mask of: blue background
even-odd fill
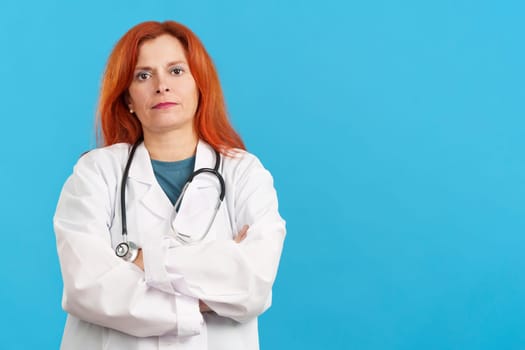
[[[114,43],[132,26],[144,20],[175,19],[191,27],[204,42],[218,67],[233,123],[242,134],[250,150],[258,155],[274,175],[283,214],[288,224],[288,236],[274,292],[274,305],[260,320],[262,349],[525,349],[525,164],[524,157],[525,5],[519,1],[448,0],[434,1],[246,1],[92,1],[87,2],[3,0],[0,6],[0,91],[1,107],[2,255],[1,320],[2,349],[53,349],[59,346],[65,315],[60,307],[62,285],[51,221],[60,189],[81,152],[94,146],[93,120],[103,66]]]

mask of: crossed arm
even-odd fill
[[[244,225],[234,239],[235,243],[241,243],[247,236],[247,234],[249,227],[248,225]],[[143,253],[142,249],[139,249],[138,255],[137,257],[133,263],[137,266],[142,270],[144,271],[144,266]],[[201,300],[199,300],[199,307],[201,312],[212,312],[213,310],[206,304]]]
[[[278,216],[276,199],[271,178],[261,165],[246,166],[237,183],[231,186],[246,189],[242,191],[231,190],[237,196],[229,203],[234,203],[238,222],[249,224],[240,229],[234,240],[216,241],[188,246],[172,245],[167,236],[160,243],[162,254],[156,254],[145,249],[133,265],[116,257],[111,247],[108,229],[111,225],[113,216],[114,192],[108,189],[117,188],[118,177],[108,176],[106,169],[112,167],[114,162],[94,157],[95,151],[83,157],[64,186],[54,219],[55,230],[64,286],[63,307],[65,311],[85,321],[139,337],[155,336],[167,334],[180,336],[198,334],[203,320],[200,312],[212,310],[218,314],[241,322],[255,317],[267,308],[285,234],[284,221]],[[148,266],[148,255],[156,258],[155,264]],[[247,181],[254,183],[246,186]]]

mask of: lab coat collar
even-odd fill
[[[153,184],[157,183],[151,163],[151,158],[143,142],[137,148],[129,172],[128,177],[137,181],[147,184]],[[207,167],[212,169],[215,165],[215,151],[209,144],[199,139],[197,146],[194,170]]]
[[[142,197],[139,195],[141,203],[152,212],[156,215],[166,219],[173,215],[173,205],[158,183],[154,174],[149,154],[144,144],[142,142],[137,148],[129,171],[128,178],[129,179],[128,186],[135,181],[149,187],[141,191],[138,190],[134,193],[143,193]],[[195,165],[194,170],[206,167],[213,168],[215,164],[215,151],[210,145],[200,139],[197,145]],[[194,187],[198,190],[202,188],[202,182],[207,180],[203,177],[196,177],[194,181],[189,186]],[[191,201],[190,190],[183,201],[187,203]],[[180,210],[183,211],[185,204]]]
[[[194,171],[201,168],[214,168],[216,160],[215,150],[207,143],[201,140],[199,140],[197,147],[195,166]]]

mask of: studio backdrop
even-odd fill
[[[202,39],[218,69],[232,122],[250,149],[273,174],[288,232],[278,275],[273,291],[273,305],[260,319],[261,349],[522,349],[525,345],[525,108],[525,38],[524,5],[518,1],[380,1],[210,1],[136,1],[3,1],[0,5],[0,90],[2,135],[0,148],[2,193],[1,202],[3,282],[0,289],[2,349],[58,349],[66,316],[61,307],[62,284],[52,223],[59,191],[81,153],[95,147],[94,117],[102,73],[113,44],[132,26],[142,21],[172,19],[186,24]]]

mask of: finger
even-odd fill
[[[240,231],[239,234],[244,235],[242,236],[246,236],[247,232],[249,228],[249,225],[243,225],[243,226]]]
[[[206,304],[201,300],[199,300],[199,308],[201,312],[207,312],[211,311],[211,310],[207,304]]]
[[[247,236],[246,232],[243,232],[239,234],[238,237],[238,243],[242,242],[246,237]]]
[[[247,232],[249,228],[249,226],[248,225],[244,225],[239,232],[236,237],[235,240],[236,243],[240,243],[242,241],[247,237]]]
[[[238,234],[237,235],[234,240],[236,243],[240,243],[243,239],[242,234],[240,233]]]

